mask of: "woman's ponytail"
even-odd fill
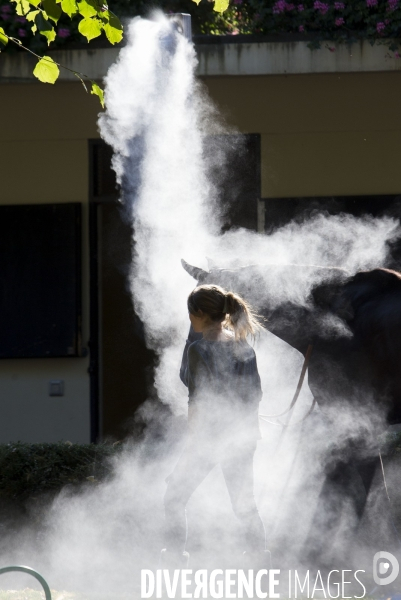
[[[233,330],[236,341],[244,339],[249,335],[254,336],[262,327],[259,316],[255,313],[249,304],[240,296],[232,292],[228,292],[219,286],[211,285],[203,285],[194,289],[188,297],[188,309],[190,313],[195,314],[200,310],[209,316],[212,321],[221,322],[223,326]]]
[[[255,337],[256,334],[262,327],[257,314],[253,310],[249,304],[240,296],[232,292],[226,292],[226,299],[227,313],[224,325],[227,326],[234,331],[235,339],[238,340],[244,339],[249,335]]]

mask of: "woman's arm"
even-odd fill
[[[198,344],[192,343],[188,349],[187,356],[187,383],[189,395],[188,406],[188,425],[189,431],[193,433],[197,430],[197,426],[199,410],[197,399],[202,387],[206,383],[204,375],[205,375],[205,366],[204,361],[199,351]]]
[[[261,401],[263,394],[261,385],[261,381],[258,370],[256,356],[254,350],[249,348],[249,352],[246,359],[239,370],[237,388],[240,395],[246,403],[257,404]]]
[[[191,324],[189,331],[188,337],[186,343],[183,353],[181,365],[180,370],[180,378],[183,383],[188,387],[188,349],[191,344],[195,341],[202,339],[203,336],[202,333],[196,333],[193,329]]]

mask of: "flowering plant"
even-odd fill
[[[19,15],[16,13],[15,6],[8,1],[4,0],[0,0],[0,26],[8,36],[19,39],[25,45],[37,52],[44,51],[48,45],[45,38],[40,36],[39,32],[33,33],[31,28],[32,24],[24,15]],[[76,39],[78,36],[78,23],[73,23],[62,16],[59,20],[55,29],[55,39],[51,46],[62,46],[72,35]],[[9,45],[6,50],[11,50],[16,47]],[[82,40],[84,40],[83,36],[79,35]]]
[[[260,35],[295,34],[306,40],[311,48],[319,48],[322,41],[351,42],[361,39],[368,39],[372,44],[376,42],[387,43],[392,50],[397,50],[397,44],[401,37],[401,0],[261,0],[230,0],[228,8],[223,12],[215,12],[215,0],[154,0],[151,6],[158,6],[165,12],[185,12],[191,14],[194,34],[221,35],[253,34]],[[9,34],[20,38],[29,47],[39,51],[46,46],[46,41],[37,34],[32,34],[29,23],[14,12],[14,0],[0,0],[0,26]],[[73,19],[67,19],[62,16],[57,25],[56,36],[49,47],[59,47],[68,44],[85,41]],[[145,15],[149,8],[149,0],[109,0],[111,10],[120,17],[141,15]]]
[[[397,42],[401,37],[401,0],[345,0],[341,1],[327,0],[297,0],[291,3],[284,0],[275,0],[264,2],[257,0],[244,0],[252,20],[251,28],[254,33],[266,34],[279,33],[299,33],[314,38],[308,43],[312,47],[320,47],[321,40],[341,42],[351,42],[360,39],[369,39],[372,44],[376,42],[385,40],[394,51],[397,47]]]

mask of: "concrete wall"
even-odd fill
[[[83,345],[87,347],[89,336],[89,287],[88,212],[88,138],[97,137],[96,118],[99,107],[95,97],[86,95],[80,84],[60,84],[56,86],[33,84],[1,85],[0,100],[1,125],[0,132],[0,204],[15,204],[73,202],[82,202],[83,232]],[[90,442],[88,357],[82,358],[23,359],[0,360],[0,443],[9,441],[46,442],[69,440],[73,442]],[[62,397],[49,397],[48,382],[52,379],[64,379],[66,394]]]
[[[401,111],[397,108],[401,94],[401,72],[384,72],[380,73],[357,73],[259,76],[255,77],[208,77],[204,79],[210,95],[220,108],[228,121],[245,133],[262,133],[262,197],[271,197],[396,194],[401,193]]]
[[[247,75],[204,75],[203,80],[212,98],[229,122],[244,133],[260,133],[262,137],[262,197],[275,197],[380,194],[397,194],[401,192],[401,113],[398,106],[401,95],[401,71],[383,69],[383,72],[282,74]],[[83,345],[87,345],[89,332],[88,215],[88,139],[98,137],[96,121],[100,108],[97,98],[86,94],[80,83],[59,82],[54,86],[32,82],[11,83],[9,78],[0,78],[0,161],[1,169],[0,204],[62,202],[82,202],[83,209]],[[89,358],[35,360],[0,360],[0,442],[15,440],[32,441],[54,441],[62,439],[80,442],[89,441]],[[49,379],[65,379],[66,395],[58,399],[47,396]],[[105,72],[108,61],[104,61],[100,71]]]
[[[401,70],[401,61],[397,60],[387,46],[377,44],[373,46],[366,40],[359,41],[351,45],[339,44],[322,41],[320,50],[311,50],[306,41],[269,42],[244,42],[245,36],[241,36],[239,43],[218,43],[198,44],[197,49],[199,61],[198,74],[202,76],[249,75],[297,74],[316,73],[369,72]]]
[[[309,49],[307,41],[268,42],[264,41],[255,41],[252,36],[240,36],[235,38],[230,36],[220,39],[218,37],[196,44],[198,63],[197,74],[202,77],[275,75],[281,74],[336,73],[381,72],[386,71],[401,71],[401,61],[396,59],[385,44],[376,44],[372,47],[367,39],[350,45],[321,42],[322,49],[318,51]],[[96,47],[96,42],[88,48],[69,50],[50,50],[52,58],[69,69],[84,73],[92,79],[101,79],[106,73],[108,68],[118,57],[119,47]],[[34,80],[32,72],[36,62],[36,58],[23,53],[3,55],[0,64],[0,80],[12,82],[16,80],[25,81]],[[71,71],[60,69],[60,81],[75,81],[76,77]]]

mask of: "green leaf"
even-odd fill
[[[35,19],[35,22],[40,33],[42,35],[47,39],[48,45],[56,38],[56,34],[54,29],[49,20],[44,17],[45,12],[39,12]]]
[[[5,45],[7,45],[8,41],[8,39],[6,35],[5,34],[4,29],[0,27],[0,44]]]
[[[36,17],[39,13],[41,11],[37,10],[33,10],[35,11],[31,11],[26,17],[28,21],[32,21],[31,30],[33,34],[35,34],[37,30],[37,26],[35,22]]]
[[[32,10],[34,11],[30,11],[26,16],[26,19],[29,21],[34,21],[36,17],[39,13],[41,11],[37,10]]]
[[[104,108],[104,91],[93,81],[91,81],[92,85],[91,92],[91,94],[98,96],[102,107]]]
[[[55,40],[56,36],[56,33],[53,27],[49,28],[51,29],[39,30],[40,34],[44,36],[47,40],[48,45],[50,45],[51,42]]]
[[[38,78],[42,82],[54,84],[57,79],[59,75],[59,69],[57,65],[50,56],[44,56],[37,64],[33,72],[34,76]]]
[[[214,11],[222,13],[228,8],[229,4],[229,0],[215,0],[214,9]]]
[[[92,39],[96,38],[101,34],[102,30],[102,24],[100,20],[96,18],[83,18],[78,25],[78,29],[82,35],[83,35],[87,38],[88,42]]]
[[[16,4],[16,11],[17,15],[21,16],[25,16],[29,11],[30,9],[30,4],[28,0],[13,0]]]
[[[96,0],[82,0],[78,3],[78,7],[79,13],[85,18],[87,18],[98,15],[99,8],[97,3]]]
[[[108,41],[112,44],[120,42],[123,36],[123,28],[121,23],[117,16],[110,12],[108,13],[109,21],[103,27]]]
[[[70,18],[79,11],[77,5],[76,0],[61,0],[61,5],[62,9]]]
[[[201,0],[193,0],[198,6]]]
[[[43,0],[29,0],[29,3],[34,6],[37,7],[40,3]]]
[[[57,23],[62,13],[61,7],[60,6],[56,4],[55,0],[43,0],[42,4],[49,18],[53,20],[56,24]]]

